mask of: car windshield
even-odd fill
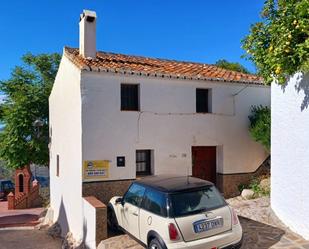
[[[214,186],[210,186],[205,188],[188,192],[186,192],[171,194],[171,199],[172,213],[174,217],[184,216],[201,212],[218,208],[226,205],[225,201],[221,195]]]

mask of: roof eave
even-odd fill
[[[223,82],[234,83],[247,84],[257,86],[265,86],[265,84],[261,81],[236,80],[227,80],[220,78],[216,78],[197,76],[181,76],[173,74],[157,73],[148,73],[143,71],[139,71],[123,70],[124,69],[117,70],[109,68],[102,67],[96,68],[88,67],[86,67],[80,70],[94,72],[100,72],[116,74],[131,75],[143,77],[152,77],[166,79],[188,80],[203,81]]]

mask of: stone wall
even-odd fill
[[[222,193],[224,193],[225,198],[228,198],[238,196],[240,193],[238,188],[240,184],[247,185],[248,185],[252,179],[263,175],[269,175],[270,173],[270,157],[268,157],[263,163],[256,171],[251,173],[221,174],[217,174],[217,186]]]
[[[224,195],[227,198],[238,196],[240,193],[238,189],[239,185],[248,185],[252,179],[264,175],[270,175],[270,157],[268,157],[255,172],[247,173],[225,174],[217,173],[217,183],[216,185],[218,188]],[[107,205],[110,199],[114,196],[121,196],[125,193],[129,186],[134,180],[130,179],[130,180],[101,181],[99,182],[84,182],[82,190],[83,196],[94,196],[105,204]]]
[[[85,196],[94,196],[99,200],[105,204],[107,205],[110,199],[114,196],[122,196],[127,190],[129,186],[134,180],[130,179],[130,180],[107,181],[93,182],[84,182],[82,188],[82,195]]]

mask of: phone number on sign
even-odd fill
[[[89,176],[106,176],[106,170],[86,170],[86,175]]]

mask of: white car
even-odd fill
[[[228,206],[224,199],[212,183],[197,178],[180,176],[152,176],[133,182],[123,197],[113,197],[110,201],[108,207],[108,224],[111,229],[121,229],[136,239],[144,246],[151,249],[171,249],[175,248],[180,249],[184,248],[191,249],[233,249],[240,248],[242,243],[242,229],[236,213],[232,208]]]

